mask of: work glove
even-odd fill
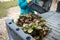
[[[28,4],[29,3],[33,0],[27,0]]]

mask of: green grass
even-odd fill
[[[15,1],[5,2],[0,2],[0,18],[7,16],[7,11],[6,10],[11,7],[17,6],[17,0],[13,0]]]

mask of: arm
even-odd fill
[[[18,3],[21,8],[25,8],[28,4],[28,2],[26,0],[24,3],[24,0],[18,0]]]

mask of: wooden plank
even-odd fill
[[[43,39],[54,40],[60,40],[60,25],[58,25],[60,22],[60,14],[57,13],[52,16],[46,19],[47,20],[48,20],[47,24],[46,25],[50,28],[52,28],[51,32]]]
[[[53,0],[50,10],[51,11],[56,11],[58,2],[58,0]]]

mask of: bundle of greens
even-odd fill
[[[46,24],[46,20],[45,20],[38,16],[34,14],[30,14],[27,16],[20,16],[20,18],[19,18],[17,23],[16,24],[21,27],[24,32],[31,35],[32,36],[37,40],[42,40],[42,38],[46,36],[48,33],[50,29],[50,27],[49,29],[47,25],[44,24]]]

